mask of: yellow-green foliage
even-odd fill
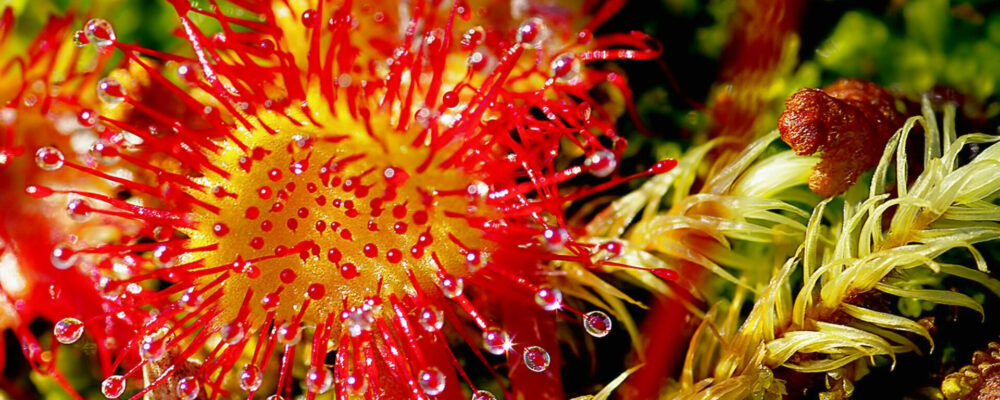
[[[899,353],[933,348],[933,339],[925,327],[895,311],[868,305],[867,298],[895,297],[935,304],[960,306],[983,312],[982,306],[968,295],[936,287],[937,280],[921,279],[921,271],[976,281],[995,293],[1000,293],[1000,284],[986,274],[987,263],[972,245],[1000,237],[1000,209],[994,203],[1000,191],[1000,146],[990,146],[965,165],[959,165],[958,156],[963,147],[971,143],[988,144],[1000,139],[994,135],[970,134],[955,138],[954,107],[946,106],[941,128],[925,99],[923,116],[911,117],[889,143],[867,189],[859,184],[841,198],[823,200],[812,212],[804,239],[796,254],[774,270],[769,282],[758,292],[752,309],[737,330],[724,329],[740,304],[730,308],[728,318],[714,318],[723,314],[721,309],[712,310],[693,339],[683,377],[669,398],[712,399],[771,398],[784,392],[783,383],[774,379],[771,371],[780,367],[803,373],[828,373],[827,382],[840,382],[830,393],[850,394],[850,382],[865,370],[861,364],[882,356],[892,359]],[[908,178],[911,162],[903,144],[918,123],[925,133],[922,173],[910,182]],[[942,254],[953,249],[965,249],[972,255],[976,265],[962,266],[937,261]],[[889,171],[895,172],[895,193],[887,193]],[[918,344],[915,339],[922,338],[927,344]]]

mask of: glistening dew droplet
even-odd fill
[[[111,23],[106,20],[98,18],[88,20],[84,28],[84,32],[88,40],[92,43],[100,47],[104,47],[113,44],[116,39],[116,35],[112,26]]]
[[[510,345],[509,336],[505,331],[495,327],[491,327],[483,332],[483,348],[494,355],[502,355],[508,350]]]
[[[606,177],[613,173],[617,167],[617,158],[614,153],[607,150],[599,150],[587,157],[584,164],[589,170],[591,174],[597,177]]]
[[[90,216],[92,208],[86,200],[77,198],[67,202],[67,213],[72,220],[79,222],[85,221]]]
[[[422,309],[419,314],[418,321],[425,330],[429,332],[435,332],[441,329],[444,323],[444,316],[442,311],[433,306],[429,306]]]
[[[349,393],[355,395],[363,396],[368,388],[366,380],[364,379],[364,375],[358,374],[352,374],[345,379],[347,388]]]
[[[179,395],[181,400],[194,400],[198,395],[200,391],[200,386],[198,381],[193,377],[189,376],[181,379],[177,382],[176,389],[177,394]]]
[[[526,367],[535,372],[542,372],[546,370],[550,363],[550,356],[548,352],[542,348],[537,346],[532,346],[525,349],[523,359]]]
[[[51,146],[46,146],[38,149],[35,154],[35,162],[38,167],[44,170],[49,171],[57,170],[64,165],[65,157],[61,151]]]
[[[120,397],[124,393],[126,385],[125,378],[120,375],[111,375],[102,382],[101,389],[102,393],[106,398],[113,399]]]
[[[84,331],[84,326],[82,322],[75,318],[68,317],[60,320],[53,328],[53,335],[61,344],[72,344],[79,340]]]
[[[428,367],[420,372],[418,376],[418,380],[421,390],[426,394],[432,396],[438,395],[444,391],[446,380],[444,373],[435,367]]]
[[[579,61],[571,54],[564,54],[554,59],[550,64],[550,73],[552,77],[562,82],[570,81],[579,75],[580,65]]]
[[[543,20],[537,17],[533,17],[521,24],[516,33],[516,40],[527,47],[532,48],[538,48],[549,36],[548,28]]]
[[[497,400],[497,397],[490,392],[485,390],[476,390],[472,395],[471,400]]]
[[[444,295],[449,298],[455,298],[461,296],[464,290],[464,280],[459,277],[446,276],[446,277],[442,279],[441,288]]]
[[[605,336],[612,330],[612,322],[608,315],[604,312],[595,310],[587,313],[583,319],[583,323],[586,330],[592,336],[600,338]]]
[[[143,360],[150,361],[156,361],[162,359],[166,352],[165,344],[165,340],[164,340],[151,335],[143,338],[140,344],[139,353]]]
[[[50,260],[55,268],[63,270],[70,268],[75,264],[76,258],[75,252],[66,245],[56,245],[51,252]]]
[[[104,78],[99,81],[97,85],[97,93],[100,100],[110,105],[115,105],[124,101],[125,93],[123,86],[116,79],[110,78]]]
[[[535,300],[537,304],[547,311],[554,311],[561,308],[563,299],[563,295],[559,289],[545,286],[538,289],[535,295]]]
[[[73,39],[76,47],[83,47],[91,43],[87,37],[85,32],[81,30],[74,31]]]
[[[252,364],[248,364],[243,367],[239,376],[239,384],[242,389],[248,392],[255,391],[259,388],[262,382],[262,375],[260,369],[256,366]]]
[[[314,366],[309,369],[305,377],[305,381],[306,387],[309,392],[320,394],[329,391],[333,383],[333,374],[326,368],[321,366],[319,367]]]

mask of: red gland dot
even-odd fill
[[[430,245],[433,241],[433,239],[432,235],[428,232],[424,232],[418,236],[418,246],[426,246]]]
[[[376,257],[378,254],[378,249],[376,245],[372,243],[367,243],[363,248],[363,252],[366,257],[372,258]]]
[[[268,186],[263,186],[258,190],[258,194],[260,198],[266,200],[271,198],[272,194],[272,189]]]
[[[262,220],[260,227],[262,231],[267,232],[271,231],[273,229],[273,225],[272,221],[268,220],[264,220],[263,222]]]
[[[252,220],[257,219],[260,213],[258,208],[253,206],[252,206],[248,208],[247,207],[245,214],[246,219]]]
[[[274,42],[268,39],[264,39],[259,41],[257,46],[259,50],[265,54],[272,54],[275,50],[275,46]]]
[[[316,205],[317,204],[319,206],[323,206],[326,204],[326,200],[325,196],[321,195],[315,198]]]
[[[280,278],[283,283],[289,284],[295,281],[298,275],[292,270],[288,268],[284,268],[280,273]]]
[[[53,190],[47,187],[34,185],[26,186],[25,193],[34,198],[44,198],[49,196],[53,194]]]
[[[679,275],[677,271],[671,269],[663,268],[656,268],[658,269],[653,269],[653,273],[657,276],[665,280],[674,281],[678,279]]]
[[[310,299],[317,300],[322,299],[325,295],[325,289],[324,285],[318,283],[314,283],[308,286],[307,293]]]
[[[391,262],[392,263],[398,263],[400,262],[402,258],[402,254],[400,250],[398,249],[391,249],[387,251],[386,256],[387,260]]]
[[[309,210],[304,207],[297,209],[297,215],[301,218],[307,218],[309,214]]]
[[[457,95],[454,91],[449,91],[444,93],[442,100],[443,106],[447,108],[452,108],[458,105],[459,100]]]
[[[352,263],[346,263],[340,266],[340,270],[341,276],[346,279],[351,279],[359,276],[356,266]]]
[[[279,181],[282,177],[282,171],[276,168],[272,168],[268,173],[268,176],[270,180],[275,181]]]
[[[245,273],[249,279],[254,279],[258,278],[261,274],[260,268],[255,265],[251,264],[248,264],[244,269]]]
[[[403,205],[397,205],[393,207],[393,216],[398,219],[401,219],[406,217],[407,211],[406,207]]]
[[[333,248],[332,248],[328,250],[327,255],[328,260],[332,263],[338,263],[342,260],[342,255],[339,249]]]
[[[311,182],[308,182],[306,186],[308,192],[310,193],[314,193],[316,192],[318,188],[316,184]]]
[[[263,248],[264,244],[264,239],[260,237],[253,237],[250,242],[250,246],[256,250],[259,250]]]
[[[325,222],[320,220],[321,221],[316,221],[315,225],[315,229],[320,233],[322,234],[326,229],[326,224]]]
[[[319,17],[317,11],[312,9],[308,9],[302,13],[301,20],[302,24],[307,28],[311,28],[315,27],[318,21]]]
[[[407,224],[403,222],[398,222],[394,224],[393,229],[396,233],[402,235],[403,233],[404,235],[407,230]]]
[[[294,218],[291,218],[286,221],[286,225],[288,229],[294,231],[297,229],[298,225],[298,220]]]
[[[280,257],[281,256],[287,255],[289,253],[289,249],[285,246],[283,245],[279,245],[275,247],[274,252],[275,255]]]
[[[655,163],[649,170],[649,172],[655,174],[659,174],[667,172],[671,170],[677,166],[677,161],[673,159],[668,159]]]
[[[213,227],[213,231],[216,236],[224,236],[230,231],[227,225],[223,223],[216,223]]]
[[[278,293],[269,293],[261,300],[261,304],[264,309],[272,309],[276,307],[279,303],[279,297]]]
[[[416,224],[421,225],[425,224],[428,220],[428,216],[426,211],[422,210],[415,212],[413,216],[413,220]]]
[[[415,246],[413,247],[412,247],[410,252],[413,257],[418,259],[423,257],[424,251],[423,247]]]
[[[82,125],[86,127],[90,127],[96,124],[97,114],[93,110],[89,109],[85,109],[80,111],[78,115],[78,122]]]

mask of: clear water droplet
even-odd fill
[[[356,395],[360,396],[366,393],[368,389],[367,383],[363,375],[357,374],[350,374],[346,379],[346,384],[349,394]]]
[[[203,303],[203,298],[194,286],[192,286],[185,291],[179,299],[180,303],[184,307],[189,310],[193,310]]]
[[[592,175],[602,178],[608,176],[616,170],[617,166],[617,158],[614,153],[607,150],[600,150],[587,157],[584,163]]]
[[[91,43],[87,37],[85,32],[81,30],[78,30],[74,32],[73,39],[75,47],[84,47]]]
[[[521,24],[516,33],[516,41],[529,48],[535,48],[540,46],[549,36],[548,28],[543,20],[537,17],[533,17]]]
[[[558,288],[543,286],[536,291],[535,296],[535,300],[537,304],[547,311],[552,311],[560,309],[562,306],[563,296],[561,292]]]
[[[35,162],[38,167],[44,170],[49,171],[57,170],[63,166],[65,161],[65,157],[61,151],[51,146],[46,146],[38,149],[35,154]]]
[[[285,345],[294,345],[300,342],[302,335],[302,328],[297,324],[292,324],[291,322],[287,322],[279,327],[277,334],[278,334],[278,341]]]
[[[68,317],[60,320],[53,328],[53,335],[61,344],[72,344],[79,340],[84,331],[84,324],[79,319]]]
[[[63,270],[70,268],[75,264],[77,257],[76,253],[68,246],[63,244],[55,246],[52,251],[50,260],[51,260],[53,266],[58,269]]]
[[[103,395],[107,398],[112,399],[120,397],[124,393],[126,386],[125,378],[120,375],[111,375],[102,382],[101,389]]]
[[[504,331],[499,328],[493,327],[486,329],[483,333],[483,348],[494,355],[503,355],[510,347],[510,342],[509,335]]]
[[[140,344],[139,351],[143,360],[152,361],[160,360],[166,353],[166,345],[165,340],[150,335],[143,338]]]
[[[461,296],[464,290],[464,280],[459,277],[447,276],[442,279],[441,288],[444,295],[449,298],[455,298]]]
[[[546,247],[549,251],[556,252],[563,250],[568,242],[569,243],[571,239],[569,234],[566,229],[559,227],[546,229],[543,233],[543,239]]]
[[[220,331],[221,336],[227,343],[231,345],[235,345],[239,343],[243,338],[245,334],[245,331],[241,323],[231,323],[222,327]]]
[[[119,159],[117,151],[110,145],[102,141],[96,141],[89,150],[90,155],[96,160],[102,164],[107,165],[114,165]]]
[[[88,21],[85,26],[84,29],[87,39],[92,43],[100,47],[104,47],[113,44],[116,39],[116,35],[112,26],[107,20],[96,18]]]
[[[276,394],[274,394],[267,397],[266,400],[283,400],[285,399],[281,396]]]
[[[176,260],[174,253],[167,245],[161,244],[154,249],[152,258],[155,265],[160,268],[169,268],[173,266]]]
[[[307,372],[305,378],[305,382],[307,390],[312,393],[323,394],[331,389],[333,382],[333,375],[327,368],[320,366],[321,367],[312,366]]]
[[[262,382],[262,375],[260,370],[256,365],[250,364],[246,364],[242,369],[239,376],[239,384],[242,389],[248,392],[255,391],[259,388]]]
[[[436,367],[428,367],[420,372],[418,376],[418,382],[423,392],[428,395],[433,396],[440,394],[444,391],[446,380],[445,374]]]
[[[176,386],[176,391],[181,400],[194,400],[198,395],[200,391],[200,385],[196,378],[190,376],[179,379]]]
[[[546,350],[538,346],[533,346],[526,348],[523,357],[525,365],[531,370],[535,372],[542,372],[546,370],[550,363],[550,355]]]
[[[471,400],[497,400],[497,397],[490,392],[485,390],[476,390],[472,395]]]
[[[550,64],[550,75],[561,82],[567,82],[572,80],[579,76],[579,72],[581,67],[577,58],[571,54],[565,54],[554,59]]]
[[[91,214],[92,209],[89,203],[85,199],[76,198],[67,202],[67,213],[71,219],[78,222],[82,222],[88,219]]]
[[[595,310],[587,313],[583,319],[583,323],[586,330],[590,335],[598,338],[606,336],[612,330],[612,322],[608,315],[602,311]]]
[[[433,306],[429,306],[422,309],[419,314],[418,321],[425,331],[434,332],[438,331],[443,327],[444,321],[444,316],[442,311]]]
[[[99,81],[97,85],[97,93],[100,100],[110,105],[115,105],[124,101],[125,93],[124,87],[116,79],[110,78],[104,78]]]

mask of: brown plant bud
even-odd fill
[[[888,139],[903,125],[904,117],[896,110],[894,98],[881,87],[870,82],[853,79],[843,79],[822,90],[809,88],[800,89],[786,101],[786,109],[779,118],[778,126],[782,139],[799,155],[809,155],[820,152],[821,161],[814,167],[814,171],[809,180],[809,188],[821,196],[828,197],[842,193],[856,181],[860,174],[877,165]]]
[[[971,364],[963,367],[958,371],[947,375],[942,382],[941,390],[947,400],[988,400],[1000,398],[1000,343],[990,342],[986,349],[977,351],[973,353]]]

